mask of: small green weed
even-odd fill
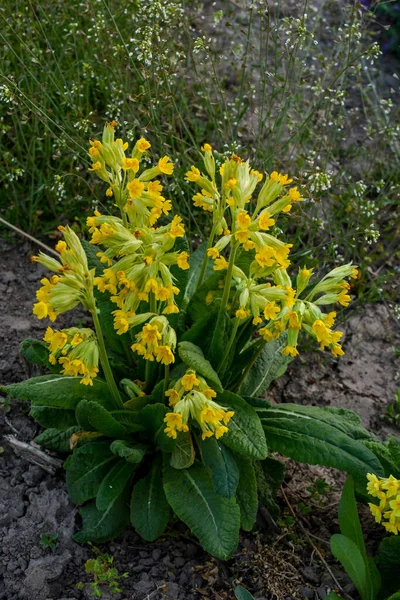
[[[41,546],[44,550],[49,549],[52,551],[54,551],[56,547],[56,541],[58,537],[58,534],[59,533],[55,532],[51,534],[43,534],[45,533],[40,534],[40,544]]]
[[[93,597],[102,598],[102,590],[107,589],[114,594],[120,593],[122,590],[119,585],[119,581],[130,576],[126,571],[123,575],[118,575],[118,571],[113,565],[114,558],[105,553],[92,559],[87,560],[85,564],[85,570],[87,574],[92,575],[94,580],[90,584]],[[76,584],[77,589],[84,589],[85,585],[82,581]],[[94,547],[93,550],[98,553],[98,549]]]
[[[383,419],[388,421],[395,425],[400,425],[400,390],[396,390],[396,397],[395,401],[386,408],[386,412],[382,416]]]

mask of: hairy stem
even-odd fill
[[[226,275],[225,284],[222,298],[219,313],[219,317],[223,314],[226,309],[229,297],[231,286],[232,278],[232,274],[236,253],[239,244],[234,244],[232,247],[227,270]]]
[[[240,319],[235,319],[234,327],[231,334],[230,338],[217,371],[219,373],[222,371],[228,357],[236,336],[239,325]]]
[[[123,404],[108,360],[104,339],[97,311],[95,307],[91,312],[96,333],[99,350],[99,355],[104,374],[116,409],[123,409]]]

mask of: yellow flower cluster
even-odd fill
[[[171,328],[166,317],[162,316],[154,316],[149,322],[145,324],[141,331],[135,336],[137,341],[131,346],[132,351],[142,356],[145,360],[153,362],[155,360],[165,365],[168,365],[175,362],[174,352],[176,345],[176,334],[173,328]]]
[[[57,243],[56,248],[60,255],[60,261],[41,252],[36,256],[32,257],[32,262],[38,262],[54,273],[57,273],[49,279],[44,277],[41,281],[42,286],[36,293],[38,302],[34,304],[33,313],[40,319],[47,317],[54,323],[57,315],[73,308],[79,304],[90,310],[94,309],[93,290],[94,271],[89,270],[86,256],[78,236],[68,227],[58,226],[64,238]]]
[[[62,373],[66,375],[77,376],[82,376],[80,383],[86,385],[93,385],[93,379],[98,375],[99,351],[96,337],[94,333],[91,329],[85,328],[80,329],[76,327],[57,331],[48,326],[43,339],[47,343],[49,351],[49,360],[52,365],[58,363],[63,366]]]
[[[190,369],[186,371],[185,375],[176,382],[173,388],[169,389],[165,394],[168,398],[173,411],[166,414],[164,421],[166,424],[165,433],[170,437],[176,440],[177,432],[184,432],[189,431],[189,419],[193,419],[200,428],[203,440],[210,437],[215,436],[217,440],[229,430],[227,426],[234,413],[221,406],[212,399],[216,397],[216,392],[208,386],[207,382],[193,370]]]
[[[103,246],[104,250],[96,254],[106,267],[102,275],[95,278],[95,284],[101,292],[108,291],[118,308],[114,313],[116,329],[120,335],[133,326],[133,319],[140,304],[146,301],[153,313],[161,312],[166,315],[179,312],[174,298],[181,292],[175,285],[170,269],[174,264],[184,270],[189,268],[187,251],[173,251],[176,239],[184,237],[185,231],[181,217],[177,215],[167,224],[155,228],[154,224],[162,215],[167,216],[171,209],[171,202],[161,195],[163,188],[160,181],[153,179],[161,174],[170,175],[173,171],[173,164],[167,156],[159,160],[157,166],[143,171],[139,174],[142,155],[151,145],[143,137],[135,143],[130,159],[124,155],[128,145],[121,140],[114,140],[114,124],[108,124],[104,129],[102,142],[93,142],[89,153],[102,167],[94,170],[101,176],[106,172],[114,196],[121,212],[121,218],[103,215],[97,211],[87,219],[92,244]]]
[[[289,255],[291,246],[267,232],[275,223],[275,216],[281,212],[287,213],[291,210],[292,204],[303,200],[297,187],[287,187],[293,182],[287,175],[273,171],[266,179],[255,200],[255,209],[250,213],[247,207],[258,184],[263,176],[235,155],[225,161],[220,170],[221,178],[220,193],[215,178],[215,169],[210,169],[209,165],[212,149],[210,145],[203,146],[205,168],[211,180],[193,165],[186,175],[187,180],[195,183],[201,187],[201,194],[196,194],[193,198],[195,205],[214,212],[214,221],[219,227],[213,229],[212,235],[221,233],[224,226],[223,236],[214,244],[210,244],[206,254],[214,261],[214,271],[228,271],[229,263],[222,253],[229,246],[231,255],[241,250],[254,253],[248,275],[235,263],[230,267],[232,280],[228,307],[239,322],[251,317],[255,326],[263,325],[258,332],[267,342],[279,337],[286,330],[288,334],[287,346],[282,350],[283,354],[294,357],[298,354],[297,346],[298,336],[301,329],[312,335],[320,344],[321,350],[328,346],[334,356],[341,356],[343,351],[339,343],[343,333],[332,331],[336,312],[324,314],[318,306],[337,303],[347,307],[351,299],[349,294],[350,284],[343,279],[347,277],[357,277],[358,271],[350,264],[333,270],[309,291],[312,269],[299,269],[295,288],[286,270],[290,264]],[[222,294],[217,290],[208,292],[206,303],[211,304],[221,298]],[[227,219],[231,224],[231,231],[227,225]],[[299,298],[303,291],[305,298]]]
[[[368,493],[379,500],[379,504],[369,503],[370,510],[377,523],[381,523],[387,531],[396,535],[400,534],[400,481],[391,475],[389,478],[379,478],[373,474],[367,474],[368,481],[367,488]]]

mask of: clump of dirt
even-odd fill
[[[99,547],[99,552],[111,554],[119,574],[128,573],[128,578],[121,580],[122,593],[111,596],[106,589],[102,597],[120,600],[198,600],[202,598],[234,600],[234,585],[241,583],[259,600],[312,598],[321,600],[336,586],[332,573],[345,591],[352,593],[352,585],[329,554],[329,536],[337,531],[337,507],[344,476],[332,470],[303,466],[287,461],[284,495],[279,500],[282,510],[279,535],[275,535],[260,513],[255,532],[242,535],[238,550],[229,561],[222,562],[205,553],[182,524],[175,525],[156,543],[146,543],[130,529],[119,539]],[[85,561],[95,555],[96,550],[73,542],[71,537],[80,524],[77,510],[69,501],[62,468],[54,476],[14,453],[4,439],[0,473],[0,600],[83,600],[91,597],[90,576],[85,573]],[[319,405],[330,404],[352,408],[359,405],[364,424],[385,434],[389,428],[378,417],[392,399],[398,374],[392,346],[399,343],[385,306],[371,306],[351,318],[345,328],[345,357],[339,362],[327,360],[320,354],[310,353],[293,362],[284,377],[276,383],[267,396],[273,401],[302,401]],[[19,351],[19,343],[25,337],[42,337],[45,326],[32,315],[32,303],[41,278],[46,275],[39,265],[30,265],[29,256],[34,251],[29,245],[5,249],[0,266],[0,322],[3,339],[0,349],[1,381],[4,385],[39,373],[24,363]],[[27,403],[13,402],[10,411],[1,414],[2,434],[11,433],[20,440],[30,442],[41,429],[28,415],[29,409]],[[316,502],[307,486],[324,477],[334,489],[320,502]],[[40,535],[57,533],[54,551],[40,545]],[[298,529],[291,519],[289,505],[314,541],[312,545],[302,529]],[[85,318],[80,312],[65,317],[61,326],[71,325]],[[298,507],[303,504],[311,506],[311,513],[304,516]],[[83,591],[75,587],[78,581],[85,584]],[[368,529],[375,527],[369,519]]]

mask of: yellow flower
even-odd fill
[[[56,245],[55,248],[60,254],[63,254],[67,249],[67,245],[65,241],[63,240],[59,240]]]
[[[219,257],[215,259],[213,269],[217,271],[220,270],[226,270],[228,267],[228,263],[224,257],[223,256],[219,256]]]
[[[280,307],[276,305],[275,301],[272,301],[267,304],[264,309],[264,316],[266,320],[274,320],[278,317],[277,316],[280,311]]]
[[[165,365],[168,365],[175,362],[175,358],[173,353],[170,347],[166,345],[164,346],[159,346],[156,351],[156,360],[161,363]]]
[[[259,330],[260,335],[263,337],[264,341],[269,342],[273,340],[274,339],[274,335],[273,334],[270,330],[265,327]]]
[[[283,347],[282,353],[283,355],[288,356],[294,357],[298,355],[299,353],[297,350],[295,346],[291,346],[289,345],[284,348]]]
[[[237,224],[240,229],[247,229],[251,224],[251,219],[250,215],[246,212],[245,211],[241,211],[237,216]]]
[[[378,497],[379,493],[381,492],[382,484],[381,480],[374,474],[367,473],[367,478],[368,479],[367,490],[368,492],[371,496]]]
[[[113,192],[112,188],[108,188],[106,191],[106,195],[107,197],[111,197],[113,196]]]
[[[102,165],[100,161],[96,161],[98,162],[93,163],[91,168],[87,169],[90,171],[97,171],[102,169]]]
[[[158,167],[161,172],[165,174],[170,175],[173,173],[174,167],[173,163],[171,161],[170,157],[166,156],[162,157],[164,158],[159,159],[158,163]]]
[[[219,251],[217,248],[213,247],[207,250],[207,254],[209,258],[210,257],[215,260],[215,259],[219,257]]]
[[[394,496],[399,492],[400,488],[400,481],[395,478],[394,476],[390,475],[390,477],[382,484],[382,488],[383,490],[387,490],[386,494],[388,498]]]
[[[316,337],[318,342],[328,345],[331,340],[331,333],[329,329],[328,329],[323,321],[319,319],[314,321],[312,327],[312,331]]]
[[[196,377],[196,373],[194,372],[188,372],[181,378],[181,382],[185,390],[185,391],[189,391],[193,389],[194,386],[198,386],[200,383],[199,379]]]
[[[356,279],[358,278],[359,274],[359,273],[358,269],[354,268],[351,273],[350,276],[351,278]]]
[[[369,508],[377,523],[381,523],[382,517],[382,511],[379,506],[372,503],[368,503]]]
[[[136,199],[140,197],[144,189],[144,183],[137,179],[134,179],[128,183],[127,186],[128,191],[131,198],[136,198]]]
[[[189,254],[185,251],[180,253],[177,259],[177,264],[182,270],[186,270],[190,268],[190,266],[188,262],[189,256]]]
[[[268,246],[264,246],[256,253],[255,258],[258,264],[262,267],[270,267],[274,265],[276,261],[274,249]]]
[[[299,191],[297,187],[292,187],[294,188],[290,188],[288,193],[289,199],[292,202],[298,202],[303,200]]]
[[[347,307],[349,304],[351,300],[351,296],[346,293],[346,289],[343,289],[338,296],[337,300],[342,306]]]
[[[165,396],[169,398],[169,403],[172,407],[173,406],[180,400],[180,394],[173,388],[166,391]]]
[[[182,223],[182,219],[179,215],[175,215],[172,221],[171,226],[169,233],[169,234],[171,238],[184,237],[185,233],[184,226],[180,223]]]
[[[190,171],[186,172],[185,179],[187,181],[196,182],[201,176],[199,169],[198,170],[195,166],[191,166]]]
[[[207,295],[205,299],[206,304],[209,305],[213,302],[214,297],[214,293],[210,290],[207,294]]]
[[[201,150],[204,152],[211,152],[212,150],[212,146],[210,144],[206,143],[201,147]]]
[[[136,142],[136,146],[139,151],[143,153],[144,152],[151,147],[151,145],[146,139],[142,137]]]
[[[139,161],[135,158],[128,158],[124,157],[122,163],[122,167],[126,170],[127,170],[131,169],[137,172],[139,168]]]
[[[250,236],[249,232],[246,230],[237,230],[235,233],[235,239],[241,243],[246,243],[248,240]]]
[[[235,315],[237,319],[245,319],[250,315],[250,311],[241,307],[237,310],[236,311]]]
[[[334,324],[337,313],[333,311],[332,311],[325,316],[324,320],[325,324],[328,328],[332,328]]]
[[[233,190],[236,186],[237,184],[237,180],[235,178],[231,178],[225,183],[225,187],[229,190]]]
[[[264,230],[267,230],[275,224],[275,220],[271,218],[270,217],[270,213],[267,211],[262,211],[264,212],[260,215],[259,224],[260,228]]]

